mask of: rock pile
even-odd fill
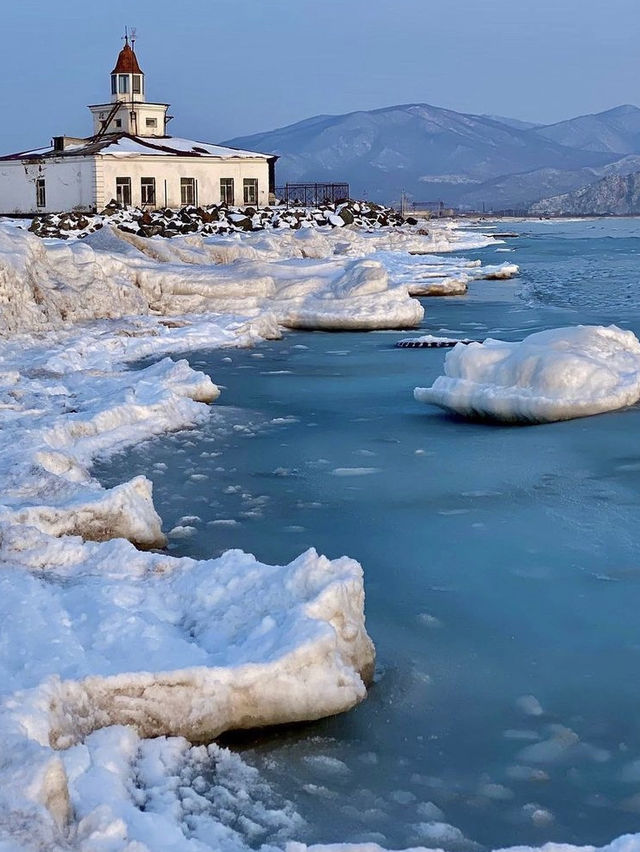
[[[336,204],[326,203],[313,208],[274,206],[258,209],[254,207],[230,208],[225,205],[187,206],[177,210],[167,209],[145,210],[123,206],[112,200],[100,214],[88,214],[76,212],[38,216],[34,218],[29,230],[38,236],[65,239],[72,237],[84,237],[108,224],[127,232],[146,237],[160,236],[167,237],[195,233],[210,235],[278,229],[299,229],[304,227],[325,228],[329,229],[351,225],[371,231],[386,226],[400,226],[406,222],[401,215],[391,208],[368,202],[350,200]],[[415,224],[415,220],[405,220],[410,224]]]

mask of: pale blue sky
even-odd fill
[[[4,153],[47,143],[53,134],[87,135],[91,128],[86,104],[109,99],[108,76],[118,52],[125,23],[138,27],[137,53],[147,77],[148,99],[172,102],[172,134],[213,141],[273,128],[321,113],[337,113],[419,101],[467,112],[499,114],[546,123],[627,103],[640,103],[640,0],[333,0],[110,0],[101,3],[51,2],[47,0],[2,1],[2,51],[0,149]]]

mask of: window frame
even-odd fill
[[[220,178],[220,203],[230,205],[228,206],[233,206],[235,202],[235,183],[234,178]]]
[[[132,206],[132,184],[131,177],[126,177],[116,177],[116,201],[126,207]],[[125,199],[126,194],[128,194],[128,203]],[[128,193],[123,192],[124,189],[128,190]]]
[[[46,208],[46,182],[44,177],[38,177],[35,182],[36,194],[36,205],[39,209]]]
[[[182,207],[191,206],[197,206],[197,180],[192,177],[181,177],[180,180],[181,204]],[[191,194],[191,200],[187,200],[188,194]]]
[[[111,94],[113,95],[117,95],[118,93],[118,85],[117,74],[112,74],[111,77]]]
[[[133,74],[132,77],[132,94],[136,94],[141,95],[142,93],[142,74]]]
[[[130,82],[128,74],[118,74],[118,94],[129,94],[130,90]]]
[[[155,177],[141,177],[140,181],[141,201],[141,205],[156,206],[156,181]]]
[[[158,119],[155,117],[145,117],[145,128],[150,129],[158,129]]]
[[[243,178],[243,194],[244,204],[249,205],[257,205],[258,199],[259,184],[257,178]],[[251,199],[250,195],[256,196]]]

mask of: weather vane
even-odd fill
[[[125,26],[125,33],[122,40],[125,42],[125,45],[128,45],[131,40],[132,49],[134,48],[137,36],[137,28]]]

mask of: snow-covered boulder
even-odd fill
[[[431,388],[415,388],[414,396],[419,401],[433,404],[468,417],[482,417],[503,421],[541,423],[592,415],[632,405],[640,399],[640,342],[633,333],[614,326],[579,326],[550,330],[534,334],[515,344],[491,339],[482,343],[458,344],[445,358],[445,375],[437,378]]]

